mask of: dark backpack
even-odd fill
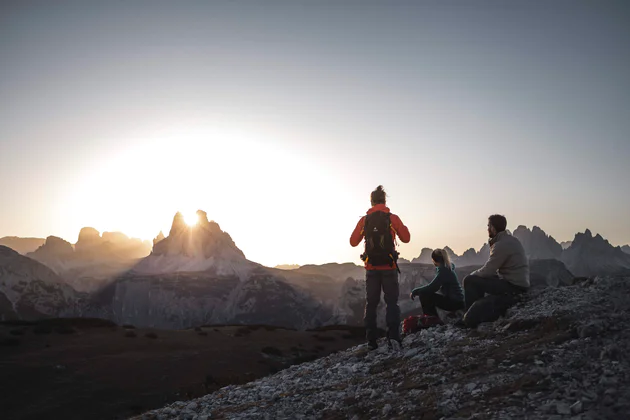
[[[390,214],[384,212],[379,211],[366,215],[364,227],[365,243],[365,252],[360,258],[374,266],[381,265],[388,265],[393,266],[397,259],[397,253],[395,249],[393,237],[391,231],[391,227]]]

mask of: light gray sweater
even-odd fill
[[[527,288],[530,286],[529,275],[529,265],[527,256],[523,247],[519,240],[506,231],[498,233],[494,238],[490,239],[490,256],[485,265],[471,274],[483,277],[490,277],[497,276],[517,286]]]

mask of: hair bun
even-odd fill
[[[384,190],[382,185],[379,185],[371,194],[370,196],[372,205],[381,204],[385,204],[386,200],[386,194]]]

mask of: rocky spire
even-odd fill
[[[213,221],[209,221],[206,213],[200,209],[197,213],[198,221],[194,226],[188,226],[185,222],[182,214],[178,212],[174,217],[172,226],[168,237],[160,239],[160,235],[155,239],[152,254],[137,267],[138,271],[162,272],[173,271],[187,271],[201,271],[219,265],[238,262],[246,262],[245,255],[236,245],[228,233],[221,230],[218,224]],[[157,257],[168,257],[168,261],[163,259],[158,261]]]
[[[99,231],[94,228],[90,227],[85,227],[80,230],[77,242],[75,245],[75,250],[80,251],[103,243],[103,240],[100,235]]]
[[[525,226],[521,225],[513,232],[513,236],[519,239],[525,250],[529,259],[560,259],[562,254],[562,247],[553,237],[549,236],[538,226],[534,226],[531,231]]]
[[[562,260],[574,275],[581,276],[610,275],[615,275],[626,270],[630,269],[630,255],[624,253],[620,247],[614,247],[605,239],[599,234],[593,236],[588,228],[584,233],[577,233],[570,247],[565,250],[562,254]]]
[[[174,217],[173,220],[171,228],[169,233],[169,237],[177,235],[182,233],[188,230],[188,226],[185,221],[184,218],[183,214],[181,212],[177,212]]]
[[[158,235],[153,239],[153,246],[154,246],[158,243],[164,239],[166,238],[161,230]]]

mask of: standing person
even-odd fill
[[[464,297],[464,293],[455,272],[455,265],[450,262],[450,259],[446,251],[442,249],[437,249],[432,252],[431,256],[436,269],[436,274],[433,280],[429,284],[419,287],[413,289],[410,296],[412,300],[418,295],[425,317],[432,317],[436,323],[440,323],[436,307],[448,311],[455,311],[464,309],[465,305]]]
[[[465,294],[466,311],[470,308],[473,303],[483,298],[485,294],[494,295],[513,295],[526,292],[530,286],[529,275],[529,264],[524,248],[519,240],[506,231],[507,221],[503,215],[491,215],[488,219],[488,230],[490,250],[490,257],[484,266],[465,277],[463,283]]]
[[[397,258],[398,254],[395,249],[396,236],[404,243],[410,242],[410,234],[408,229],[397,215],[391,213],[386,204],[386,193],[380,184],[371,194],[371,207],[363,217],[358,222],[350,238],[350,244],[354,247],[358,246],[363,238],[365,243],[365,251],[361,257],[365,264],[366,274],[366,301],[364,319],[369,350],[377,349],[377,309],[381,296],[381,290],[384,294],[384,299],[387,306],[386,311],[387,339],[401,342],[399,329],[400,319],[400,310],[398,304],[399,291]]]

